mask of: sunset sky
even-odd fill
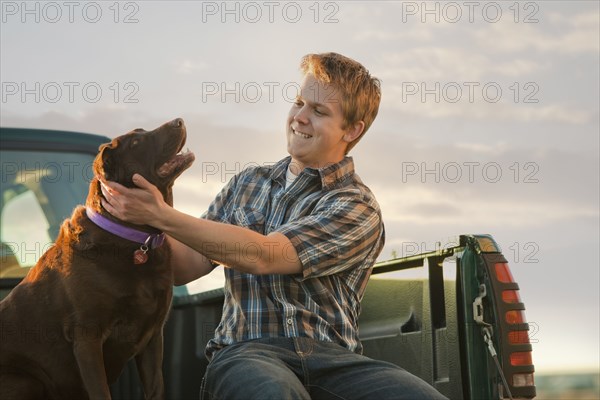
[[[599,370],[599,128],[599,5],[597,1],[560,1],[434,2],[368,1],[226,2],[172,1],[23,2],[1,1],[1,126],[75,130],[114,137],[138,127],[149,129],[180,116],[187,124],[189,149],[196,153],[196,163],[176,182],[175,207],[199,216],[225,182],[247,165],[274,163],[287,155],[284,136],[286,115],[300,83],[299,59],[306,53],[334,51],[361,61],[382,83],[382,101],[378,117],[361,143],[351,152],[359,175],[375,194],[381,206],[388,238],[380,260],[433,249],[432,243],[465,233],[490,233],[502,247],[521,290],[528,320],[534,324],[534,360],[537,371]],[[196,285],[196,289],[219,285],[219,270]]]

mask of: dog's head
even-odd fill
[[[128,133],[113,139],[110,143],[102,145],[94,163],[94,171],[97,177],[104,180],[117,182],[127,187],[135,187],[132,181],[132,176],[137,172],[159,189],[168,204],[173,205],[172,188],[175,179],[192,164],[195,158],[194,154],[188,151],[182,152],[186,139],[186,128],[182,119],[177,118],[151,131],[136,129]]]

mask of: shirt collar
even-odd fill
[[[349,156],[347,156],[339,162],[319,169],[309,168],[305,168],[302,174],[307,174],[315,178],[319,178],[323,189],[330,189],[342,183],[353,176],[355,172],[353,158]],[[291,155],[274,164],[271,174],[271,179],[279,182],[285,186],[285,176],[288,166],[291,161]]]

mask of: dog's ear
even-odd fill
[[[99,152],[94,161],[93,168],[95,175],[106,180],[112,180],[116,177],[115,164],[113,159],[114,155],[114,150],[119,146],[119,141],[115,139],[109,143],[103,144],[99,147]]]

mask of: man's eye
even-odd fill
[[[315,114],[320,116],[325,115],[325,114],[318,109],[316,109],[314,110]]]

